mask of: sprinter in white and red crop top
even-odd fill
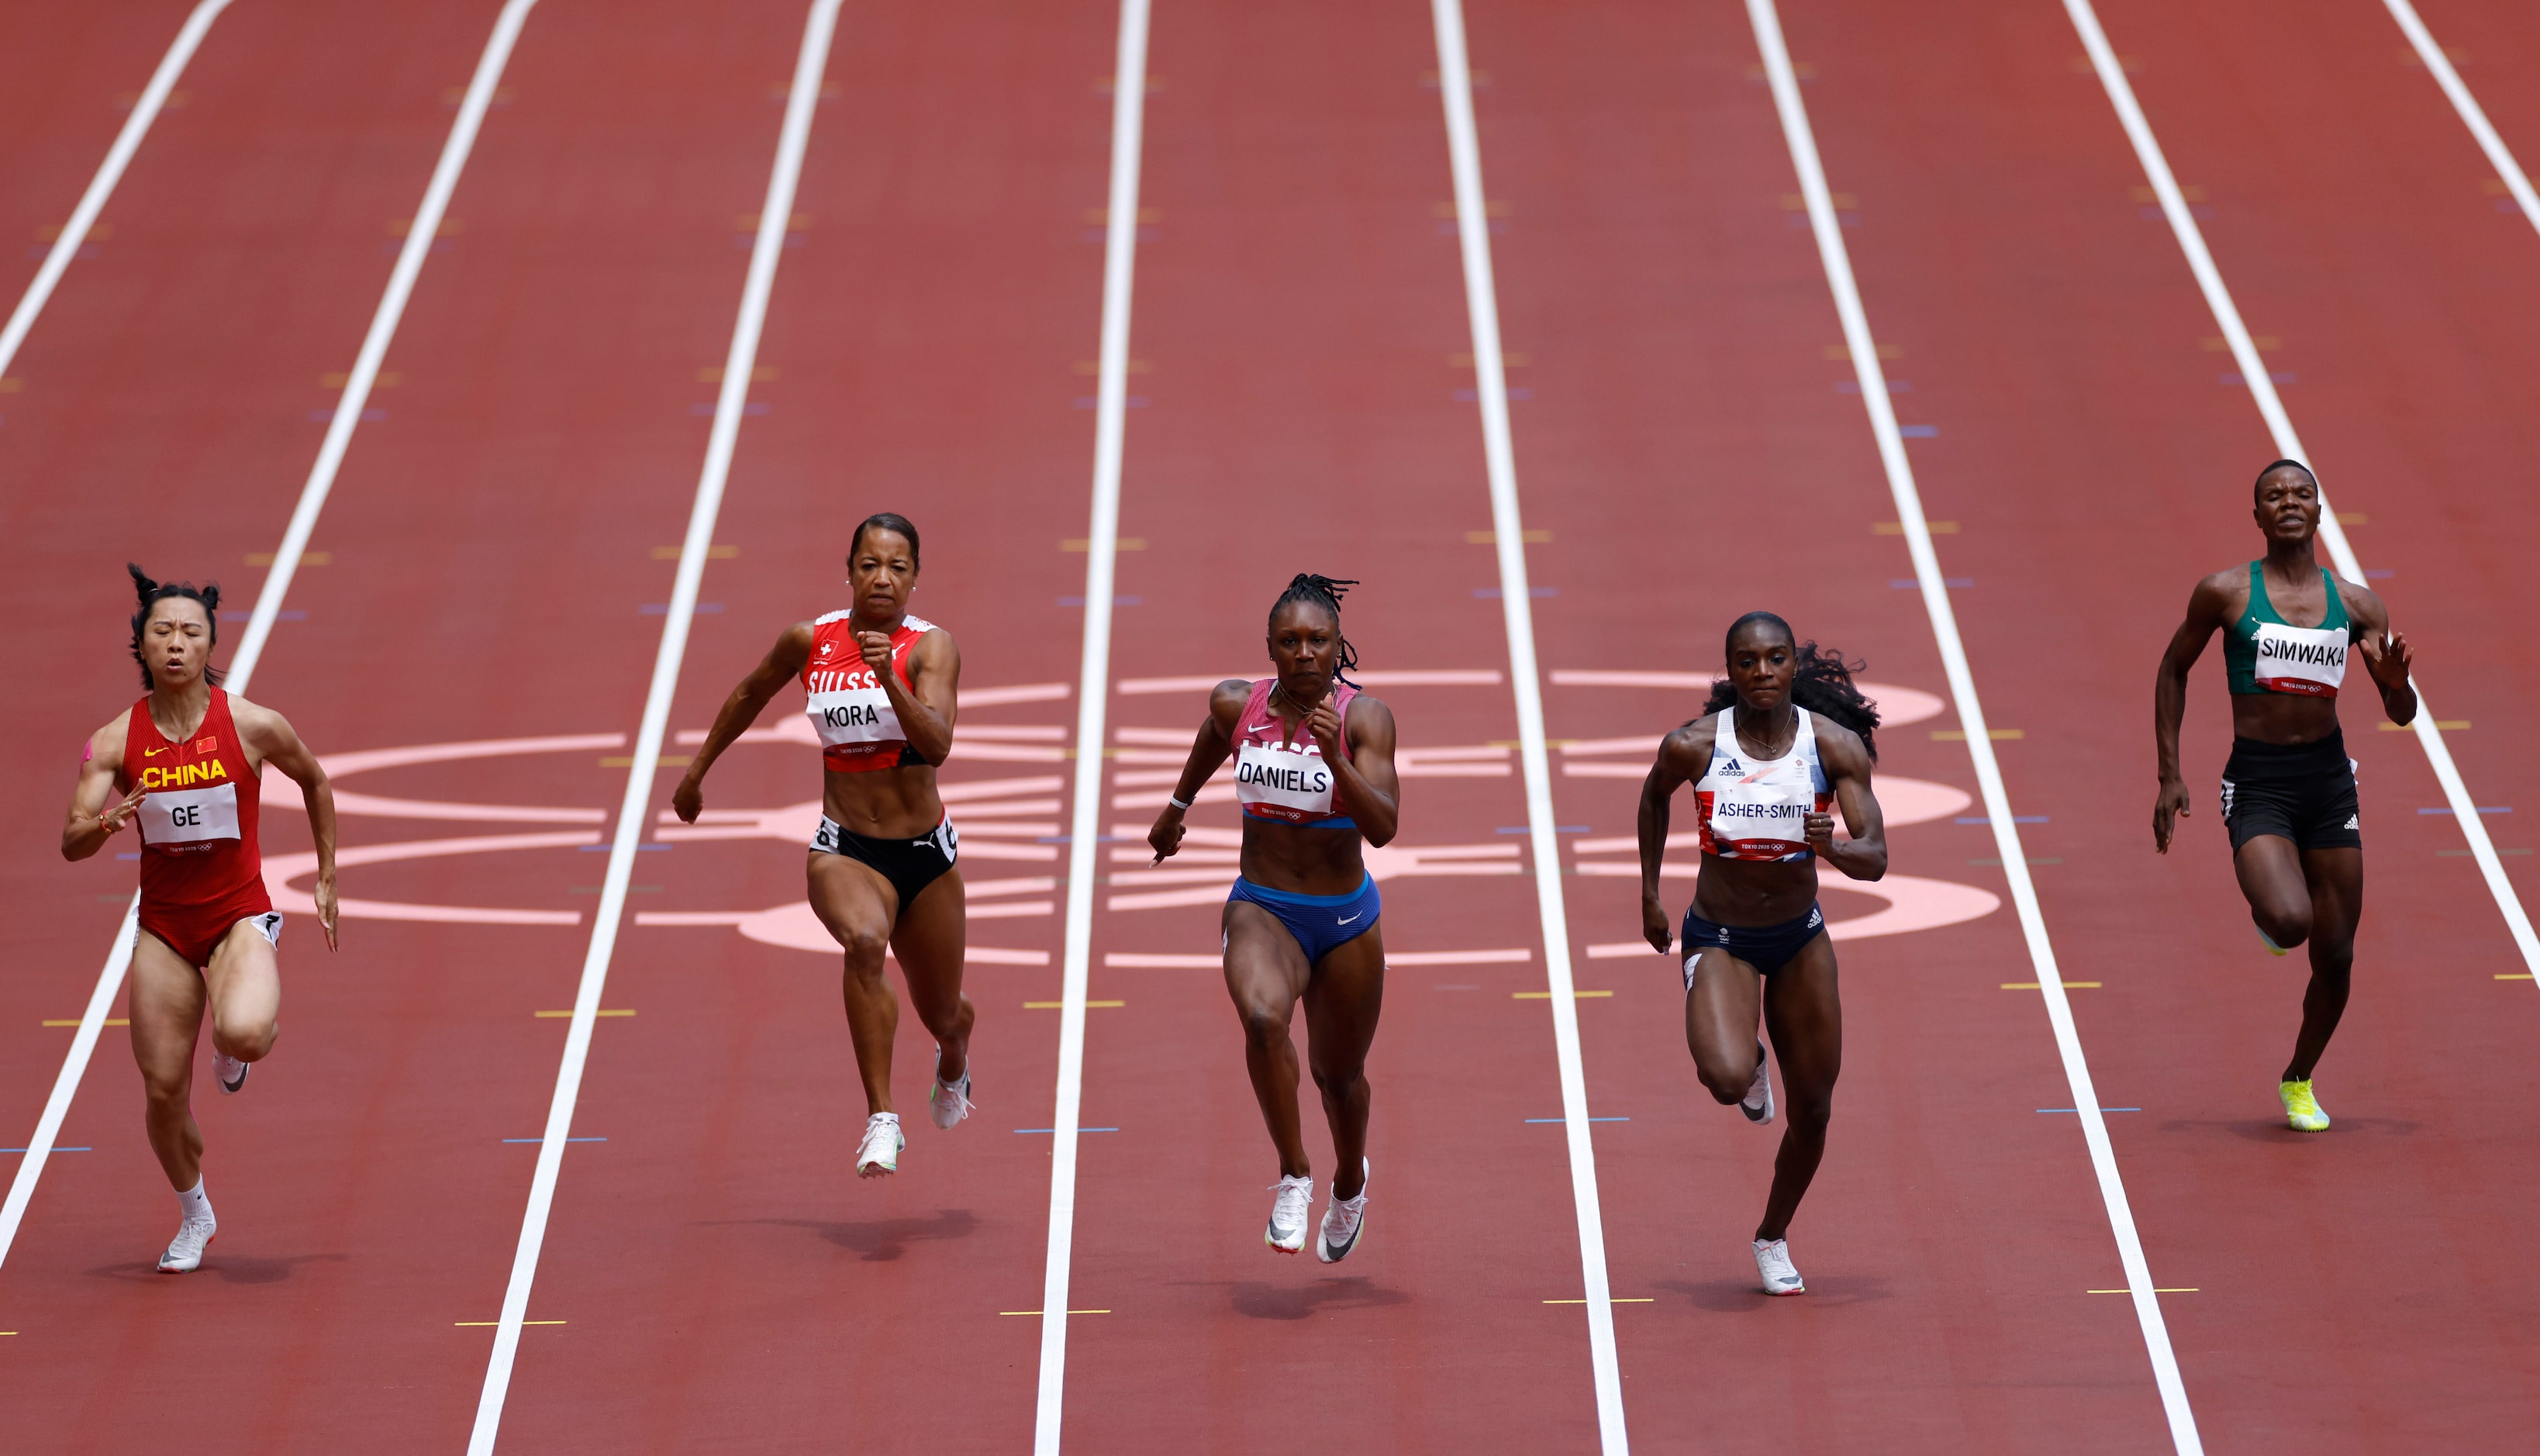
[[[1299,1070],[1289,1028],[1297,1003],[1304,1001],[1313,1029],[1311,1053],[1337,1156],[1331,1201],[1315,1237],[1318,1259],[1335,1263],[1353,1251],[1364,1228],[1369,1171],[1365,1152],[1370,1093],[1363,1065],[1376,1028],[1384,966],[1378,892],[1361,849],[1391,841],[1399,818],[1393,718],[1387,706],[1343,679],[1357,659],[1340,627],[1340,599],[1354,583],[1300,573],[1272,606],[1266,644],[1276,675],[1256,681],[1233,678],[1217,684],[1182,774],[1149,835],[1159,865],[1178,852],[1185,833],[1183,816],[1195,803],[1232,797],[1241,806],[1240,869],[1221,918],[1226,980],[1246,1035],[1246,1062],[1281,1166],[1264,1243],[1276,1253],[1297,1253],[1305,1242],[1313,1186],[1298,1115]],[[1208,786],[1231,756],[1235,761],[1232,794]]]
[[[1772,1122],[1777,1109],[1757,1021],[1766,1020],[1781,1067],[1789,1120],[1752,1250],[1766,1294],[1798,1294],[1804,1288],[1787,1248],[1787,1229],[1820,1160],[1842,1048],[1835,953],[1816,895],[1820,859],[1854,880],[1877,880],[1888,866],[1882,818],[1870,785],[1876,708],[1859,693],[1841,654],[1800,643],[1779,616],[1753,611],[1732,624],[1726,643],[1727,670],[1699,718],[1664,737],[1643,792],[1639,815],[1644,936],[1662,954],[1674,943],[1659,888],[1673,795],[1686,782],[1694,785],[1701,871],[1681,929],[1687,1037],[1701,1082],[1721,1104],[1735,1103],[1752,1123]],[[1847,837],[1833,834],[1839,810]]]
[[[891,1100],[890,1070],[897,1005],[882,970],[886,950],[898,960],[918,1016],[937,1043],[937,1070],[929,1109],[936,1126],[950,1130],[971,1111],[968,1042],[975,1011],[961,989],[965,948],[964,892],[957,865],[957,839],[937,790],[936,771],[951,752],[961,661],[951,633],[906,611],[921,561],[917,528],[904,518],[885,513],[867,518],[851,539],[847,565],[853,606],[789,627],[755,669],[730,694],[671,800],[678,818],[693,823],[703,808],[702,785],[709,768],[788,682],[800,682],[823,766],[823,818],[809,847],[810,905],[845,952],[845,1007],[870,1112],[855,1165],[861,1178],[893,1173],[905,1140]]]

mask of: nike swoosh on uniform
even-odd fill
[[[144,748],[145,756],[154,756],[171,750],[171,746],[164,746],[153,748]]]
[[[1363,911],[1360,915],[1354,915],[1350,917],[1338,920],[1336,924],[1340,926],[1347,926],[1363,916]]]

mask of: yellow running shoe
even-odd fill
[[[2311,1080],[2284,1080],[2280,1085],[2280,1094],[2291,1128],[2304,1132],[2320,1132],[2329,1129],[2331,1120],[2315,1099]]]

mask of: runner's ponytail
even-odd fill
[[[156,687],[143,647],[142,632],[155,606],[161,601],[177,598],[192,600],[203,608],[209,624],[211,646],[218,646],[218,606],[222,590],[216,583],[197,589],[192,583],[158,583],[149,578],[136,564],[126,564],[136,589],[138,607],[131,619],[131,654],[141,669],[145,691]],[[212,686],[220,685],[226,673],[205,663],[205,681]]]

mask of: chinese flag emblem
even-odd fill
[[[218,741],[217,736],[207,736],[194,743],[194,750],[199,753],[211,753],[217,751]]]

